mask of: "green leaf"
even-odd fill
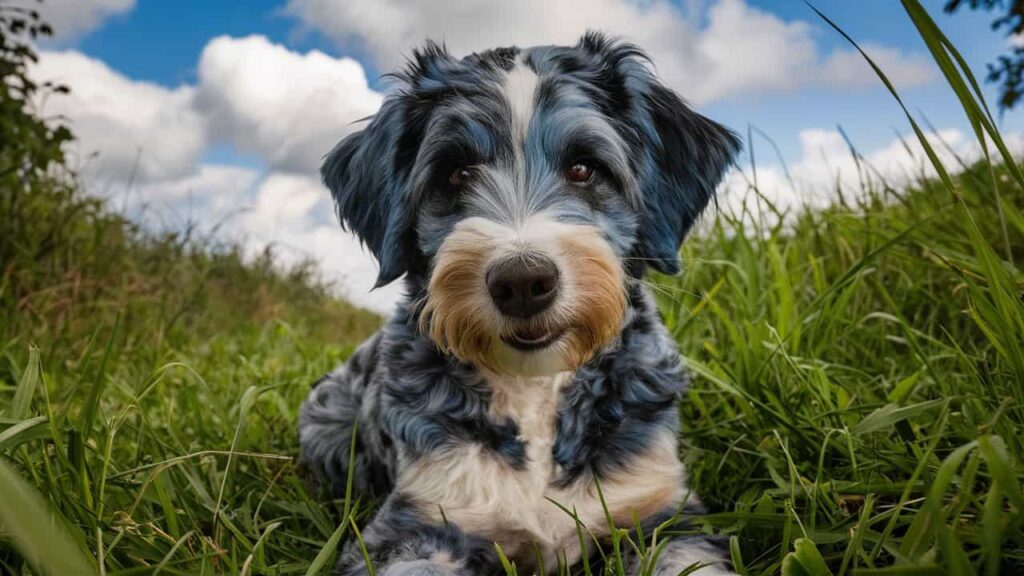
[[[1019,489],[1019,484],[1015,478],[1013,460],[1007,451],[1006,445],[1002,438],[997,436],[979,437],[978,442],[981,453],[992,476],[997,479],[1006,496],[1018,510],[1024,510],[1024,496]]]
[[[43,573],[55,576],[70,576],[96,574],[96,572],[70,537],[63,523],[62,518],[49,510],[43,499],[5,462],[0,460],[0,507],[0,524],[13,541],[18,551]]]
[[[782,563],[782,576],[832,576],[828,567],[813,541],[807,538],[799,538],[794,541],[794,550],[785,556]]]
[[[349,523],[352,529],[357,542],[359,546],[362,557],[363,557],[368,576],[375,576],[375,571],[370,558],[369,553],[358,527],[353,519],[349,516]]]
[[[506,576],[517,576],[517,568],[514,562],[510,561],[500,545],[495,541],[494,546],[500,562],[505,572]]]
[[[27,415],[32,399],[41,379],[41,367],[39,351],[33,345],[29,350],[29,360],[16,389],[14,397],[6,415],[13,420],[21,420]]]
[[[331,559],[335,553],[342,536],[348,527],[349,523],[347,517],[342,520],[318,553],[305,572],[305,576],[318,576]]]
[[[925,369],[921,369],[898,382],[888,396],[889,401],[896,404],[902,404],[916,389],[916,385]]]
[[[50,437],[50,431],[47,425],[49,421],[47,417],[43,416],[33,418],[24,420],[0,432],[0,452],[13,448],[30,441],[37,439]]]
[[[856,435],[861,435],[892,426],[896,423],[911,417],[917,414],[939,406],[947,401],[944,399],[936,399],[906,406],[901,406],[897,404],[888,404],[877,409],[861,420],[851,431]]]
[[[93,422],[98,411],[100,399],[105,388],[108,365],[114,346],[114,342],[120,322],[120,313],[116,318],[109,337],[100,366],[94,377],[80,422],[80,430],[86,438],[90,437]]]

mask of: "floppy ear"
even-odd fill
[[[390,97],[366,128],[345,138],[326,157],[321,168],[322,181],[331,191],[343,229],[353,231],[370,250],[379,262],[380,269],[375,288],[385,285],[400,277],[408,268],[409,250],[408,234],[411,228],[411,215],[404,202],[408,195],[407,174],[399,172],[396,159],[402,115],[401,104],[395,97]]]
[[[366,128],[345,138],[327,155],[321,169],[322,182],[331,190],[342,227],[355,233],[379,261],[380,269],[375,288],[383,286],[395,280],[408,270],[416,251],[413,227],[416,209],[411,190],[411,173],[422,139],[423,131],[435,102],[444,91],[451,67],[455,64],[443,46],[428,41],[423,47],[414,51],[404,71],[389,75],[405,84],[404,88],[387,97]]]
[[[715,193],[715,189],[740,149],[740,141],[731,131],[692,110],[671,90],[648,74],[638,102],[645,110],[646,120],[640,130],[647,149],[647,162],[640,179],[641,196],[643,204],[641,220],[639,254],[651,267],[667,275],[680,272],[679,249],[683,239]]]

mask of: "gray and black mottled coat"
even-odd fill
[[[516,144],[504,138],[502,99],[494,88],[512,67],[525,64],[543,80],[536,91],[537,125],[550,131],[543,141],[558,140],[559,126],[572,126],[570,104],[605,119],[604,127],[621,151],[609,151],[598,133],[559,145],[600,162],[604,183],[586,194],[569,194],[559,187],[535,193],[529,204],[564,222],[585,222],[599,229],[625,270],[626,313],[617,337],[575,370],[557,398],[550,456],[558,472],[550,481],[555,487],[617,475],[661,433],[678,431],[678,402],[688,382],[678,351],[640,280],[648,266],[665,273],[679,272],[678,246],[709,200],[739,146],[732,133],[692,111],[651,75],[639,49],[590,33],[574,46],[495,50],[457,60],[433,43],[416,52],[407,70],[397,76],[403,84],[364,130],[344,140],[328,157],[322,172],[345,225],[359,235],[381,263],[380,285],[404,275],[408,296],[384,327],[337,370],[318,381],[300,411],[301,457],[333,493],[344,493],[354,423],[358,421],[353,479],[356,492],[381,498],[384,504],[362,534],[377,575],[437,574],[486,575],[503,573],[492,541],[453,522],[436,521],[396,485],[404,469],[459,445],[475,445],[514,471],[530,466],[529,447],[517,420],[494,415],[491,389],[485,372],[445,351],[419,329],[419,304],[427,294],[434,258],[459,221],[471,216],[492,218],[471,201],[433,196],[433,183],[469,154],[475,162],[499,164]],[[704,537],[682,535],[664,553],[705,560],[723,557]],[[336,574],[367,574],[361,550],[351,544],[340,554]],[[646,532],[681,512],[667,507],[641,519]],[[541,164],[526,162],[527,180],[542,183]],[[517,559],[521,573],[536,568],[524,557]],[[699,505],[690,500],[683,513],[700,513]],[[667,574],[681,566],[669,563],[654,573]],[[537,158],[554,154],[538,143]]]

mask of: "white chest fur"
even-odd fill
[[[570,372],[551,377],[492,379],[491,413],[496,419],[511,418],[516,422],[527,451],[527,466],[517,469],[487,448],[475,443],[459,445],[417,461],[401,471],[396,489],[418,502],[423,513],[437,521],[453,522],[467,532],[495,540],[509,556],[533,556],[533,545],[542,553],[546,568],[553,569],[562,553],[570,564],[581,558],[576,521],[553,501],[576,513],[584,527],[598,537],[608,535],[609,527],[594,479],[585,476],[565,487],[554,485],[561,471],[552,458],[558,402],[561,391],[571,378]],[[674,434],[666,430],[653,437],[644,452],[636,454],[628,465],[615,473],[600,479],[601,490],[614,522],[618,527],[632,527],[634,514],[642,519],[661,510],[678,505],[684,495],[684,475]]]

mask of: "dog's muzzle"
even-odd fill
[[[443,351],[496,372],[515,374],[544,374],[576,368],[612,339],[620,328],[626,308],[623,269],[612,248],[595,227],[561,223],[540,215],[515,228],[481,218],[469,218],[459,223],[438,252],[419,321],[420,327]]]

